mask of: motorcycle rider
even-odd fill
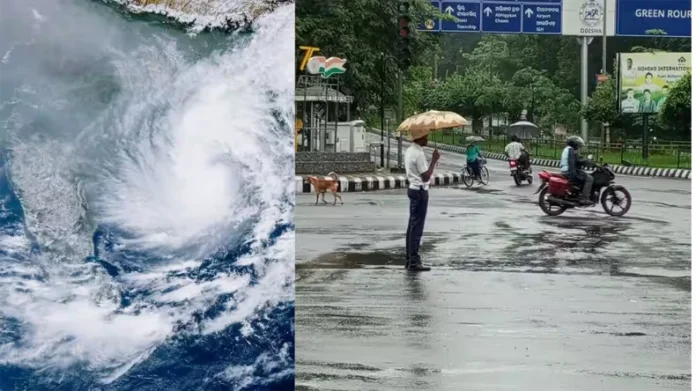
[[[508,159],[516,161],[521,167],[523,171],[528,169],[529,160],[526,150],[517,135],[511,135],[511,141],[505,148],[505,154]]]
[[[578,152],[585,144],[584,140],[578,136],[572,136],[567,139],[567,144],[562,153],[560,163],[561,173],[570,179],[570,181],[582,186],[582,191],[580,203],[584,205],[592,204],[590,198],[590,194],[593,183],[593,177],[584,172],[581,168],[589,162],[579,157]]]

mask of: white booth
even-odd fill
[[[355,120],[348,122],[341,122],[330,124],[326,127],[328,128],[326,145],[336,145],[335,152],[367,152],[366,141],[366,129],[365,122],[361,120]]]

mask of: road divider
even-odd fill
[[[610,165],[614,173],[624,175],[654,177],[658,177],[684,179],[691,179],[691,169],[660,168],[637,166]],[[440,149],[441,150],[464,154],[467,148],[456,146],[432,142],[428,142],[428,146]],[[534,158],[530,160],[532,165],[550,167],[560,167],[560,163],[558,159],[544,159]],[[488,159],[500,160],[507,161],[505,154],[482,151],[481,154]]]
[[[408,186],[408,181],[405,175],[401,174],[377,174],[373,175],[338,176],[339,192],[358,192],[397,189],[406,189]],[[456,172],[435,173],[431,178],[430,183],[430,187],[441,187],[460,184],[463,183],[463,175]],[[308,176],[296,176],[296,193],[314,193],[314,187],[309,183]],[[331,180],[334,178],[327,176],[319,177],[327,180]]]

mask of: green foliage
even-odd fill
[[[473,71],[460,75],[454,75],[449,77],[442,82],[434,84],[422,94],[422,104],[424,108],[442,110],[453,111],[463,115],[473,117],[475,131],[481,128],[480,120],[482,116],[494,113],[502,107],[501,103],[504,98],[504,89],[502,81],[494,73],[481,71]]]
[[[613,123],[618,119],[616,88],[616,82],[615,78],[611,77],[607,81],[601,84],[588,99],[587,105],[582,108],[581,114],[588,122]]]
[[[512,95],[520,97],[514,101],[517,105],[513,106],[508,102],[506,111],[514,115],[520,113],[522,109],[527,109],[527,119],[534,122],[549,133],[558,124],[573,132],[577,127],[579,118],[580,104],[570,91],[561,87],[550,76],[547,71],[527,67],[515,73],[512,78]],[[513,120],[517,118],[509,118]]]
[[[383,78],[384,80],[386,105],[396,104],[396,76],[399,71],[397,63],[398,54],[397,50],[399,5],[399,1],[363,0],[304,0],[296,4],[296,44],[319,47],[323,55],[342,57],[348,60],[346,64],[347,72],[341,76],[343,92],[354,96],[356,109],[364,111],[379,105]],[[412,0],[410,10],[412,23],[411,30],[411,47],[417,64],[430,53],[434,53],[438,51],[437,37],[428,33],[420,33],[416,31],[416,20],[423,20],[427,17],[450,17],[436,12],[428,0]],[[297,62],[301,61],[301,54],[298,47]]]
[[[411,0],[412,52],[416,55],[412,66],[404,75],[403,91],[405,116],[428,109],[451,110],[473,119],[475,131],[482,128],[482,119],[487,116],[506,117],[511,121],[518,120],[523,110],[527,110],[527,117],[548,132],[561,125],[571,134],[579,131],[580,121],[583,117],[593,124],[607,122],[613,125],[612,136],[633,137],[635,132],[642,132],[638,116],[616,114],[617,99],[614,79],[596,87],[590,85],[591,96],[586,107],[580,105],[580,49],[575,37],[522,35],[438,34],[415,32],[417,21],[433,18],[451,19],[432,8],[428,0]],[[296,45],[319,46],[323,55],[348,58],[347,72],[340,76],[342,92],[354,95],[355,103],[352,107],[363,118],[377,118],[383,80],[387,107],[395,107],[397,99],[398,13],[399,1],[369,0],[303,0],[296,5]],[[610,62],[618,52],[641,51],[691,52],[690,40],[659,37],[663,32],[653,31],[654,37],[608,37],[607,56]],[[685,124],[684,113],[679,117],[676,110],[672,114],[666,110],[660,125],[651,125],[660,136],[667,137],[667,128],[674,129]],[[598,39],[589,48],[589,75],[597,74],[602,67],[602,46]]]
[[[469,66],[493,71],[505,80],[510,80],[519,69],[529,68],[546,71],[548,76],[560,87],[573,92],[577,87],[577,80],[579,72],[579,52],[577,44],[573,37],[558,37],[523,35],[484,35],[475,48],[468,53],[462,53],[464,63]]]
[[[528,119],[550,131],[558,124],[572,130],[576,129],[579,119],[580,104],[570,91],[560,87],[552,80],[546,72],[529,66],[516,70],[525,63],[514,59],[505,39],[484,37],[473,52],[463,56],[469,65],[461,74],[452,75],[441,82],[421,89],[421,108],[453,111],[472,118],[474,131],[478,132],[482,126],[482,117],[494,115],[507,115],[510,121],[518,120],[523,110],[527,110]]]
[[[691,131],[691,74],[687,73],[671,90],[659,114],[659,119],[665,126],[685,135],[690,135]]]
[[[665,31],[658,29],[646,30],[646,34],[657,36],[654,38],[650,38],[648,44],[644,45],[648,50],[674,52],[691,52],[691,38],[660,38],[661,35],[666,35]]]
[[[403,101],[405,117],[407,117],[415,113],[427,110],[427,107],[425,107],[423,98],[434,85],[433,72],[431,68],[426,66],[421,66],[419,67],[411,67],[408,72],[405,83],[404,81]]]

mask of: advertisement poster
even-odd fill
[[[671,88],[687,73],[691,71],[691,53],[674,53],[659,52],[655,53],[619,53],[620,70],[619,87],[619,109],[621,113],[655,113],[659,112],[667,97]]]

